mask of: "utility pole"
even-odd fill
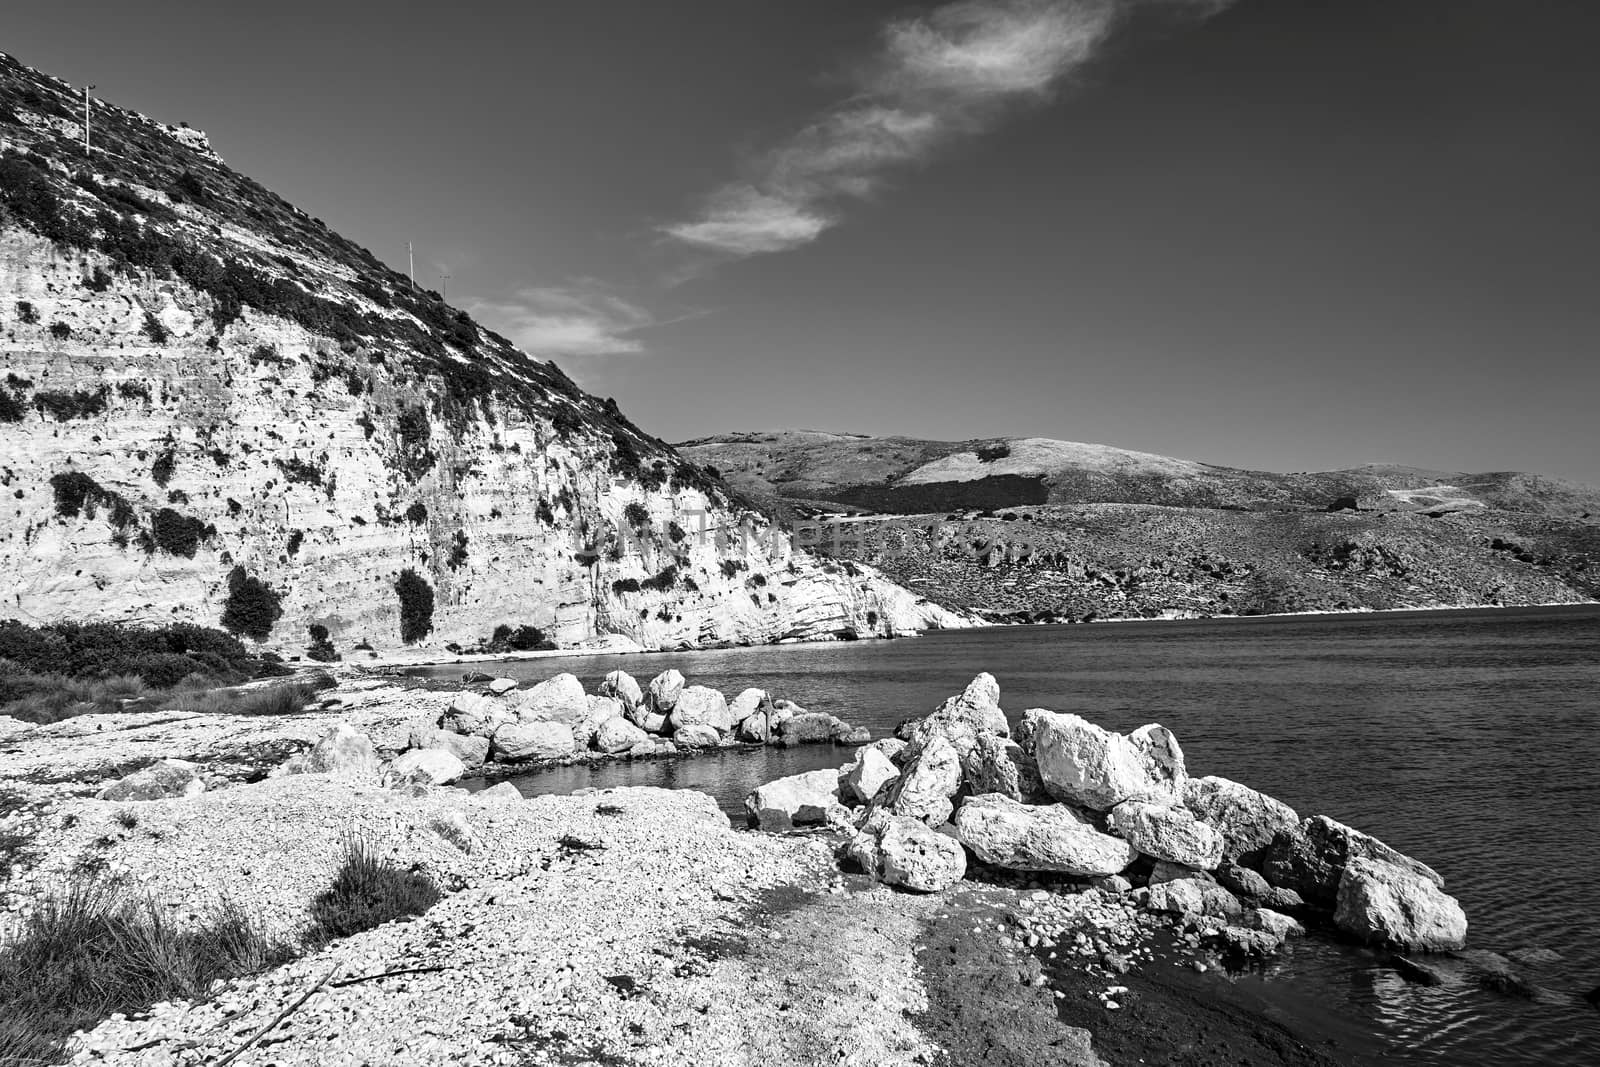
[[[415,287],[414,268],[414,256],[412,242],[408,240],[408,273],[412,286]]]
[[[90,91],[96,88],[94,84],[89,84],[84,87],[84,138],[85,158],[89,158],[91,150],[90,141]]]
[[[448,280],[452,277],[448,273],[440,272],[441,286],[441,297],[447,300],[448,292]]]

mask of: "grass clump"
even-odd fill
[[[403,868],[378,854],[371,844],[359,838],[349,838],[345,844],[345,853],[332,885],[312,901],[310,922],[305,935],[306,945],[314,948],[397,919],[421,914],[440,899],[440,892],[431,878],[420,872]]]
[[[291,959],[291,947],[266,937],[236,905],[224,901],[202,926],[179,928],[148,898],[132,898],[112,882],[89,876],[44,899],[28,917],[17,923],[0,943],[0,1002],[8,1006],[0,1025],[0,1064],[49,1064],[66,1062],[70,1035],[117,1012],[135,1013],[164,1000],[204,998],[212,982],[258,971]]]

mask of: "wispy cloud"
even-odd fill
[[[582,279],[565,285],[525,288],[503,301],[474,301],[467,310],[493,326],[533,356],[593,356],[644,352],[644,343],[635,335],[645,328],[662,324],[652,312],[608,292],[600,283]]]
[[[920,16],[893,20],[883,28],[881,48],[851,75],[852,93],[785,142],[753,159],[744,178],[715,189],[694,218],[662,227],[662,232],[683,243],[735,257],[783,251],[805,245],[839,222],[842,202],[872,196],[893,169],[925,161],[954,138],[982,133],[1015,104],[1044,99],[1075,70],[1090,60],[1122,15],[1135,8],[1164,7],[1207,16],[1228,5],[1229,0],[957,0]]]

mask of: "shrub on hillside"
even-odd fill
[[[496,627],[489,641],[481,647],[481,651],[488,653],[502,654],[506,653],[556,649],[558,646],[546,636],[540,628],[528,625],[522,625],[514,628],[504,623]]]
[[[15,305],[19,321],[27,325],[37,325],[40,320],[38,313],[34,305],[30,301],[18,300]]]
[[[118,675],[135,675],[152,688],[168,688],[193,675],[204,675],[225,683],[245,680],[263,673],[263,664],[236,639],[220,631],[184,623],[154,628],[108,623],[61,623],[35,627],[13,620],[0,621],[0,660],[8,660],[25,672],[39,675],[56,674],[70,678],[100,679]]]
[[[990,463],[1006,458],[1011,454],[1010,445],[1004,442],[1000,442],[995,444],[981,447],[977,450],[976,455],[981,462]]]
[[[145,311],[144,316],[142,331],[147,338],[153,343],[159,345],[167,343],[169,334],[163,323],[151,311]]]
[[[331,642],[329,631],[325,625],[318,623],[312,623],[309,628],[309,634],[311,642],[307,650],[308,658],[320,662],[335,662],[342,659]]]
[[[169,448],[158,456],[152,464],[151,473],[152,478],[158,486],[165,488],[175,472],[176,458],[175,451]]]
[[[648,526],[650,522],[650,515],[647,509],[641,502],[631,502],[625,506],[623,513],[624,518],[632,527],[641,528]]]
[[[228,575],[229,594],[225,600],[221,623],[231,633],[240,634],[258,641],[266,641],[278,619],[282,616],[281,599],[278,593],[254,577],[248,575],[243,566],[235,566]]]
[[[401,572],[395,584],[395,590],[399,600],[400,614],[400,635],[403,643],[411,644],[421,640],[431,632],[435,601],[433,588],[412,569],[408,568]]]
[[[8,386],[0,384],[0,422],[20,422],[26,414],[26,408],[18,397],[13,394]]]
[[[73,391],[41,391],[34,394],[32,404],[42,413],[47,413],[57,421],[65,421],[75,418],[85,418],[100,414],[105,410],[108,393],[107,387],[102,386],[92,391],[79,390]]]
[[[193,559],[201,542],[215,535],[215,528],[196,518],[184,515],[171,508],[161,508],[152,518],[151,536],[155,546],[172,555]]]
[[[379,854],[373,846],[360,839],[351,839],[346,842],[343,860],[331,886],[313,900],[305,941],[312,949],[372,928],[392,920],[421,914],[440,899],[439,889],[427,875],[400,867]]]

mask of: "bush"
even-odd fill
[[[307,650],[307,655],[310,659],[320,662],[336,662],[341,659],[330,639],[329,631],[325,625],[318,623],[310,624],[309,631],[311,642]]]
[[[30,301],[20,300],[16,302],[17,317],[23,324],[32,325],[38,324],[40,320],[37,310]]]
[[[976,452],[978,458],[981,462],[990,463],[1010,456],[1011,452],[1009,444],[1004,442],[1000,442],[995,444],[981,447]]]
[[[496,627],[490,640],[481,646],[480,651],[495,654],[556,649],[558,646],[538,627],[524,625],[513,628],[505,623]]]
[[[205,998],[213,982],[266,969],[293,958],[289,947],[267,938],[236,905],[224,901],[202,926],[178,928],[165,910],[149,899],[129,897],[118,885],[88,876],[47,897],[13,926],[0,944],[0,1003],[6,1003],[4,1022],[0,1024],[0,1061],[10,1064],[43,1064],[66,1062],[68,1038],[77,1030],[89,1028],[113,1013],[135,1013],[161,1001]]]
[[[747,565],[741,561],[725,559],[720,561],[719,565],[724,579],[731,580],[747,568]]]
[[[14,395],[8,387],[0,384],[0,422],[21,422],[27,410],[20,399]]]
[[[410,524],[419,525],[426,523],[428,519],[428,510],[425,505],[420,502],[415,502],[406,509],[405,517]]]
[[[145,311],[142,331],[151,342],[158,345],[166,344],[169,339],[169,334],[163,323],[151,311]]]
[[[420,915],[440,899],[439,889],[425,874],[402,868],[377,854],[373,846],[360,839],[348,839],[344,856],[332,885],[312,901],[311,920],[304,939],[307,945],[316,948],[335,940],[368,930],[395,919]]]
[[[425,638],[433,629],[432,620],[434,609],[434,592],[427,582],[413,570],[408,568],[402,571],[395,585],[400,605],[400,635],[404,644],[412,644]]]
[[[648,526],[650,522],[650,515],[646,507],[638,502],[631,502],[625,506],[623,514],[625,520],[633,527],[640,528]]]
[[[152,463],[151,476],[158,486],[165,488],[168,484],[175,471],[176,457],[174,449],[167,449]]]
[[[102,386],[93,391],[42,391],[35,393],[32,401],[35,408],[42,412],[47,412],[58,421],[66,421],[73,418],[85,418],[100,414],[105,410],[108,393],[107,387]]]
[[[677,585],[679,573],[676,565],[669,565],[656,575],[639,583],[641,588],[661,592],[669,591]]]
[[[278,593],[257,579],[248,575],[242,566],[235,566],[230,572],[228,578],[229,593],[225,601],[221,622],[224,628],[232,633],[243,635],[262,642],[268,638],[277,620],[282,616],[281,599]]]
[[[641,584],[639,580],[634,578],[618,579],[612,583],[613,592],[617,594],[636,593],[641,590]]]
[[[454,535],[447,563],[451,570],[456,570],[465,564],[468,558],[468,538],[464,531],[458,529]]]
[[[136,675],[153,688],[167,688],[193,675],[203,675],[227,683],[262,675],[265,666],[236,639],[218,630],[182,623],[154,629],[110,623],[59,623],[36,628],[17,621],[0,621],[0,660],[9,660],[21,670],[36,675],[56,675],[71,679],[101,680],[115,675]]]
[[[67,518],[74,518],[80,515],[93,518],[101,507],[109,507],[111,525],[124,528],[133,524],[136,518],[131,504],[119,495],[102,487],[91,477],[80,472],[62,472],[51,477],[50,482],[53,491],[56,515]]]
[[[57,340],[65,340],[70,338],[73,332],[71,326],[64,322],[56,321],[49,326],[49,332],[52,337]]]
[[[215,534],[215,529],[195,518],[184,515],[170,508],[163,508],[153,516],[151,534],[155,545],[171,555],[193,559],[202,540],[208,539]]]

